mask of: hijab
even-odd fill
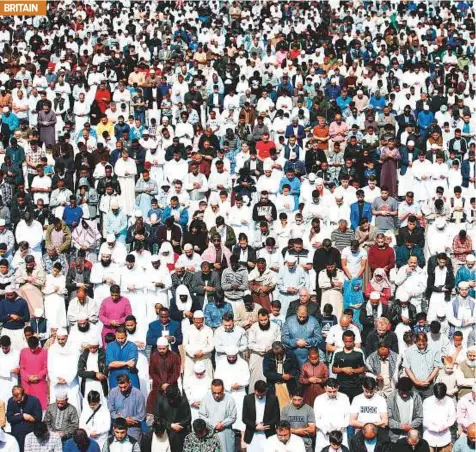
[[[377,268],[374,272],[373,278],[370,281],[371,284],[374,291],[381,292],[386,288],[391,289],[391,285],[384,269],[382,268]],[[380,282],[376,281],[376,276],[382,276],[382,278]]]

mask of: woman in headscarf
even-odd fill
[[[364,293],[366,298],[370,298],[370,294],[373,292],[379,292],[381,295],[381,300],[382,304],[387,305],[392,294],[391,288],[391,284],[383,268],[377,268],[374,272],[373,278],[369,281],[365,289]]]
[[[172,272],[175,268],[175,264],[179,256],[178,254],[174,252],[173,248],[171,243],[167,241],[164,241],[161,246],[158,253],[160,262],[162,266],[166,266]]]
[[[346,281],[344,288],[344,310],[350,308],[354,311],[352,323],[361,329],[362,328],[359,317],[362,306],[364,302],[363,289],[363,284],[362,279],[358,278],[354,278],[350,281]]]

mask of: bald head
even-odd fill
[[[368,424],[365,424],[362,430],[364,438],[367,440],[372,440],[376,438],[378,431],[376,425],[371,423],[366,423]]]
[[[476,423],[470,424],[467,430],[467,434],[468,440],[472,442],[473,444],[472,448],[473,447],[474,449],[474,444],[476,441]]]
[[[306,322],[308,318],[308,311],[307,306],[301,305],[297,308],[296,313],[296,315],[299,322],[302,323]]]

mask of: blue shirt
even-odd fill
[[[64,443],[63,448],[63,452],[80,452],[80,450],[76,444],[73,438],[71,438]],[[82,449],[81,448],[81,452],[100,452],[101,450],[98,444],[94,439],[90,438],[89,439],[89,445],[87,449],[86,450]]]
[[[107,345],[106,350],[106,364],[108,368],[111,362],[118,361],[126,362],[132,359],[137,365],[138,357],[138,350],[135,343],[128,341],[121,347],[117,340]],[[109,387],[112,389],[117,386],[117,377],[122,374],[126,374],[134,387],[138,388],[140,387],[138,375],[136,368],[130,369],[126,367],[113,369],[109,368]]]
[[[205,324],[211,328],[218,328],[221,324],[223,315],[230,312],[233,313],[232,307],[230,303],[226,302],[218,307],[214,302],[207,304],[204,311]]]

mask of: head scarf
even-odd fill
[[[390,289],[391,287],[390,281],[389,281],[387,276],[385,270],[381,268],[377,268],[374,273],[373,277],[370,281],[371,284],[374,291],[381,292],[386,288]],[[376,276],[382,276],[382,280],[379,282],[376,280]]]
[[[171,243],[167,241],[166,241],[162,243],[162,244],[159,251],[159,259],[162,265],[174,264],[175,262],[174,252]],[[169,253],[168,257],[163,254],[168,251]]]

